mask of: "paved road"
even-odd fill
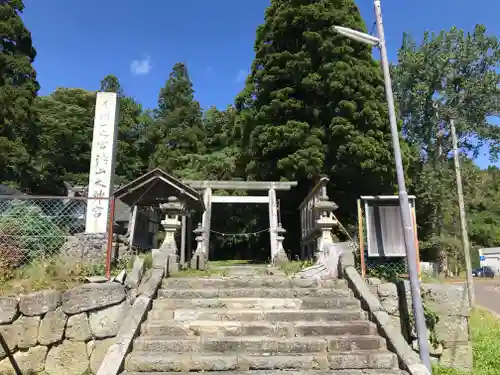
[[[500,315],[500,280],[479,280],[474,284],[475,290],[476,304],[480,306],[484,307]]]

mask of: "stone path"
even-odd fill
[[[358,301],[353,297],[344,280],[331,280],[319,281],[290,279],[282,275],[266,275],[263,268],[252,266],[236,266],[227,268],[229,276],[213,278],[173,278],[165,279],[146,321],[125,363],[125,373],[129,375],[151,373],[174,374],[194,372],[209,372],[216,374],[276,375],[280,374],[329,375],[400,375],[407,373],[399,370],[396,356],[387,350],[385,340],[377,335],[376,328],[367,318]]]

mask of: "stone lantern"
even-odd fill
[[[164,263],[167,274],[179,271],[178,248],[175,239],[175,234],[181,227],[181,222],[179,219],[186,212],[184,204],[181,203],[177,197],[170,196],[165,203],[160,204],[160,209],[165,215],[165,219],[160,222],[163,227],[165,232],[165,237],[163,242],[159,249],[159,252]]]
[[[197,245],[195,250],[193,253],[190,263],[190,267],[193,269],[203,270],[206,269],[207,261],[207,255],[205,250],[204,241],[204,232],[200,222],[197,228],[193,231],[196,236],[195,241],[196,239]]]
[[[335,202],[328,200],[328,197],[322,197],[313,205],[313,211],[315,211],[318,218],[316,221],[316,227],[319,233],[319,236],[317,242],[317,246],[316,259],[320,256],[319,252],[323,251],[325,243],[333,243],[332,231],[338,223],[335,218],[334,213],[338,208]]]
[[[288,262],[289,262],[289,260],[285,250],[283,246],[283,242],[285,238],[284,235],[286,231],[282,226],[281,224],[278,224],[278,227],[274,230],[277,235],[276,239],[277,241],[277,252],[273,260],[272,261],[274,266],[280,266]]]
[[[313,210],[317,218],[315,222],[317,231],[319,232],[319,236],[317,240],[315,255],[315,264],[300,271],[296,276],[298,278],[336,278],[338,275],[338,265],[341,255],[334,243],[332,231],[339,222],[335,219],[334,211],[338,208],[335,202],[329,200],[326,195],[321,197],[314,203]]]

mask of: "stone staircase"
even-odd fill
[[[399,369],[396,355],[387,350],[385,340],[377,334],[376,326],[368,320],[358,301],[352,294],[344,280],[307,280],[265,275],[257,267],[241,266],[232,268],[227,277],[199,278],[171,278],[165,279],[141,332],[125,362],[125,374],[161,373],[165,374],[196,372],[267,375],[288,374],[318,375],[322,374],[347,375],[402,375],[407,373]]]

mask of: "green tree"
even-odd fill
[[[471,34],[455,28],[435,34],[425,33],[422,43],[418,46],[411,36],[405,35],[398,56],[398,64],[393,67],[394,86],[404,133],[407,141],[417,153],[413,167],[413,188],[419,197],[417,211],[419,219],[420,236],[424,242],[437,244],[449,239],[454,245],[454,227],[449,221],[458,222],[458,208],[453,167],[450,161],[451,140],[449,124],[452,119],[456,121],[459,150],[476,156],[483,145],[490,144],[490,156],[492,160],[497,159],[500,130],[491,121],[491,116],[498,115],[500,108],[499,93],[500,75],[497,70],[500,65],[500,45],[497,39],[486,35],[486,29],[481,25],[477,25]],[[477,183],[478,172],[467,158],[462,158],[464,181],[465,186]],[[450,246],[431,246],[437,253],[442,273],[446,272]],[[480,224],[474,231],[480,231],[486,227]],[[469,206],[472,201],[465,201]],[[433,239],[439,238],[440,242]]]
[[[478,176],[478,181],[474,185],[475,188],[471,195],[467,211],[469,222],[470,239],[479,247],[497,247],[500,243],[500,208],[497,203],[500,199],[500,170],[495,167],[490,167],[486,170],[476,172]]]
[[[64,181],[73,184],[87,184],[91,153],[96,93],[80,89],[59,88],[50,95],[37,98],[34,108],[38,119],[40,149],[34,164],[39,176],[39,183],[38,190],[46,194],[53,194],[64,193]]]
[[[35,177],[31,167],[32,156],[39,147],[38,142],[38,133],[31,108],[39,88],[35,71],[32,64],[36,56],[36,52],[32,44],[31,34],[25,27],[21,17],[24,7],[22,0],[13,0],[0,4],[0,182],[19,186],[25,189],[29,189]]]
[[[331,178],[330,196],[340,202],[340,211],[353,217],[355,200],[361,194],[392,193],[394,176],[389,129],[381,68],[372,57],[370,48],[361,43],[355,42],[334,32],[333,25],[339,25],[366,32],[364,23],[354,1],[287,1],[273,0],[265,15],[265,23],[256,30],[255,57],[246,87],[235,101],[242,117],[242,148],[248,151],[244,158],[248,164],[247,171],[252,178],[266,180],[290,179],[299,181],[295,202],[283,204],[284,214],[297,221],[296,215],[292,213],[320,174],[326,174]]]
[[[188,154],[183,157],[184,165],[181,174],[184,178],[192,179],[213,180],[229,180],[237,175],[236,169],[237,163],[240,156],[240,150],[235,141],[234,134],[234,130],[236,118],[236,113],[233,107],[229,106],[224,112],[214,107],[209,108],[205,113],[203,119],[203,129],[204,139],[203,152],[193,153]]]
[[[121,96],[123,95],[123,90],[119,81],[117,77],[113,75],[107,75],[100,83],[100,90],[98,91],[105,92],[114,92]]]
[[[204,149],[203,141],[202,114],[199,103],[194,98],[194,91],[192,83],[189,77],[186,65],[182,63],[176,63],[173,68],[164,88],[160,92],[154,129],[151,133],[152,141],[156,148],[151,161],[151,166],[163,168],[166,172],[179,175],[192,154],[201,154]]]
[[[478,24],[472,33],[467,33],[455,27],[448,31],[442,31],[438,34],[425,33],[422,43],[418,46],[410,35],[405,34],[402,46],[398,54],[398,64],[393,67],[394,86],[404,133],[408,142],[417,146],[423,159],[433,161],[446,156],[451,147],[449,128],[449,120],[455,119],[460,149],[472,152],[476,155],[480,148],[487,142],[492,142],[491,155],[493,159],[497,158],[500,131],[490,118],[500,113],[500,75],[498,71],[500,64],[500,44],[496,37],[486,35],[486,28]]]
[[[64,182],[87,185],[90,165],[96,94],[95,92],[78,89],[60,88],[48,96],[37,98],[34,108],[38,121],[40,149],[33,164],[38,177],[37,184],[37,191],[47,194],[63,194],[65,190]],[[144,131],[142,124],[142,107],[131,98],[123,95],[123,91],[118,80],[115,76],[109,75],[101,81],[101,90],[118,91],[120,103],[116,163],[115,171],[117,183],[127,182],[137,177],[146,170],[147,162],[143,157],[141,148],[146,144],[141,142]]]
[[[235,110],[232,106],[228,106],[225,111],[218,110],[214,105],[204,112],[203,122],[203,126],[205,137],[205,144],[208,150],[211,151],[219,150],[234,144],[234,132],[236,116]]]

